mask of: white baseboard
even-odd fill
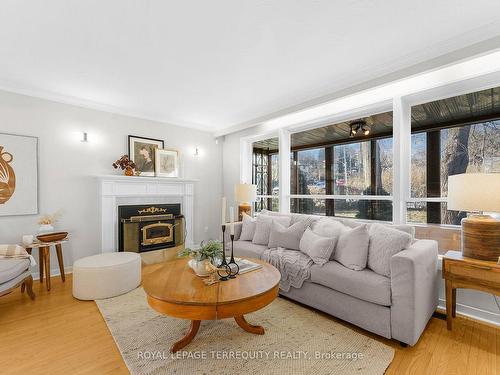
[[[479,308],[461,304],[457,303],[456,306],[456,313],[480,321],[495,325],[500,327],[500,313],[496,313],[485,310]],[[438,307],[439,309],[446,310],[446,301],[440,297]]]
[[[57,269],[51,269],[50,272],[51,273],[51,277],[60,276],[60,272],[58,267]],[[65,275],[66,274],[71,274],[72,272],[72,266],[68,266],[64,268]],[[39,280],[40,278],[39,272],[32,272],[32,276],[34,280]]]

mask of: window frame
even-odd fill
[[[355,119],[393,110],[393,224],[407,224],[407,202],[447,202],[447,198],[443,197],[412,198],[410,194],[410,185],[411,147],[411,107],[425,103],[500,86],[500,68],[479,67],[480,57],[475,60],[458,63],[406,79],[403,83],[391,83],[387,86],[378,86],[316,107],[312,107],[296,114],[285,115],[260,124],[259,129],[262,133],[258,136],[267,138],[278,135],[279,139],[280,193],[280,213],[290,213],[290,199],[300,196],[290,194],[290,134],[297,132]],[[240,181],[248,181],[248,166],[251,159],[249,155],[252,140],[256,136],[242,136],[240,140]],[[411,225],[424,227],[435,226],[447,228],[458,228],[458,225],[408,223]],[[496,59],[496,54],[484,56],[484,62]],[[374,196],[361,196],[360,199],[373,199]],[[320,198],[317,196],[308,196],[305,198]],[[387,195],[379,199],[388,199]],[[490,66],[499,67],[495,63]],[[281,155],[288,155],[284,159]]]

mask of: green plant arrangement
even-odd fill
[[[206,242],[202,241],[198,249],[194,249],[186,248],[178,253],[179,257],[189,256],[193,258],[198,261],[209,260],[213,263],[215,258],[221,259],[223,251],[222,242],[214,240],[210,240]]]

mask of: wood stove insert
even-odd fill
[[[127,205],[118,207],[119,231],[119,251],[143,252],[168,248],[183,244],[185,235],[184,230],[184,217],[181,213],[181,204],[157,204],[155,205]]]

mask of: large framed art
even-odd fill
[[[0,216],[23,215],[29,215],[38,214],[38,138],[34,137],[0,133]]]
[[[129,158],[134,162],[136,166],[135,170],[139,172],[141,176],[155,176],[155,157],[156,149],[162,149],[164,146],[164,141],[162,140],[141,137],[129,135],[128,138],[128,144]]]

